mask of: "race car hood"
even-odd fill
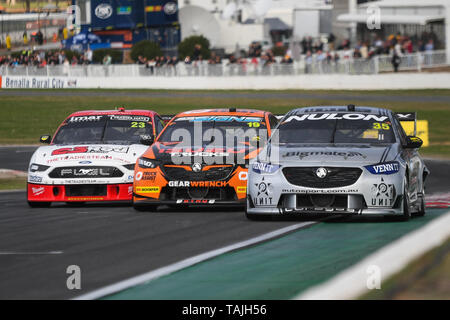
[[[81,144],[79,145],[58,145],[44,146],[37,149],[33,155],[30,162],[49,166],[68,166],[81,165],[108,164],[123,165],[135,163],[136,159],[149,147],[137,144],[131,145],[125,145]]]
[[[203,162],[213,164],[213,163],[222,164],[243,164],[248,163],[249,159],[254,158],[260,150],[253,146],[246,144],[232,147],[214,146],[198,146],[180,147],[175,144],[167,143],[160,143],[156,142],[144,155],[144,157],[148,157],[162,162],[163,163],[173,163],[178,164],[182,162],[185,163],[191,163],[198,162],[200,158]]]
[[[374,164],[386,161],[391,161],[395,156],[394,145],[384,146],[362,145],[350,145],[346,146],[326,145],[319,146],[315,145],[294,145],[290,146],[271,146],[265,149],[261,154],[260,159],[264,161],[268,161],[274,163],[288,163],[293,162],[298,163],[312,162],[318,165],[324,165],[332,163],[359,165]]]

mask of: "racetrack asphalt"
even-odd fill
[[[257,222],[247,221],[242,211],[219,209],[161,210],[156,213],[139,213],[125,204],[118,205],[92,204],[80,207],[70,207],[64,204],[58,204],[46,209],[30,209],[26,203],[26,195],[24,191],[0,193],[0,299],[63,299],[75,297],[93,290],[208,251],[219,248],[297,223],[299,221],[283,221]],[[0,147],[0,168],[6,168],[25,171],[31,154],[36,147]],[[450,178],[449,161],[426,161],[432,173],[428,182],[428,194],[448,191],[448,182]],[[69,265],[76,265],[81,268],[82,290],[68,290],[66,286],[67,275],[66,270]]]
[[[20,96],[37,97],[41,96],[66,97],[74,96],[97,97],[112,97],[157,98],[208,98],[225,99],[229,98],[252,99],[288,99],[292,100],[305,99],[325,99],[339,101],[357,101],[416,102],[443,102],[448,103],[450,97],[446,95],[419,95],[397,94],[386,92],[383,95],[379,94],[371,94],[339,93],[325,92],[321,93],[295,92],[219,92],[215,91],[211,92],[198,92],[194,91],[188,92],[176,92],[134,91],[130,90],[126,91],[108,90],[103,91],[69,90],[52,91],[26,90],[14,89],[12,90],[0,90],[0,96]]]

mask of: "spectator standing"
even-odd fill
[[[93,60],[93,52],[89,46],[88,49],[85,51],[84,58],[86,64],[91,64]]]
[[[110,55],[108,53],[103,59],[103,65],[111,65],[112,59]]]

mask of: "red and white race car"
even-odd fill
[[[156,112],[147,110],[126,110],[122,108],[110,111],[82,111],[71,114],[58,128],[53,138],[49,135],[41,136],[40,142],[50,145],[39,147],[31,158],[28,172],[27,199],[30,207],[47,207],[53,202],[59,202],[118,201],[122,200],[131,201],[134,166],[138,157],[144,152],[154,139],[164,127],[165,122]]]

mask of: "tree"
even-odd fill
[[[152,59],[158,56],[162,56],[164,54],[163,53],[158,43],[146,40],[143,40],[133,45],[130,55],[131,57],[134,61],[138,61],[138,57],[140,56],[144,57],[148,59]]]
[[[199,53],[203,59],[209,59],[211,54],[210,47],[209,49],[210,44],[208,39],[201,35],[199,36],[191,36],[185,39],[179,43],[178,48],[178,52],[181,59],[185,59],[186,56],[190,56],[192,58],[195,54],[199,54],[195,51],[199,51]]]

